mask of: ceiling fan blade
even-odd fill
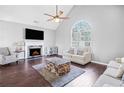
[[[60,17],[63,13],[63,11],[59,11],[59,15]]]
[[[48,19],[47,21],[51,21],[55,19],[53,17],[52,19]]]
[[[56,15],[58,15],[58,6],[56,4]]]
[[[49,16],[53,17],[55,16],[45,13],[43,14]]]
[[[59,17],[59,19],[69,19],[69,17]]]

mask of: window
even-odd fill
[[[77,47],[80,48],[78,47],[90,46],[91,36],[91,25],[90,27],[89,23],[85,22],[87,21],[81,20],[77,22],[72,26],[72,40],[71,38],[72,42],[71,40],[72,46],[72,47],[77,48]]]

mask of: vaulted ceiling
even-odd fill
[[[26,24],[36,26],[43,28],[45,28],[55,30],[61,23],[50,22],[46,21],[49,17],[42,14],[47,13],[54,15],[55,15],[55,7],[57,6],[53,5],[0,5],[0,20],[2,20],[14,22]],[[60,10],[64,11],[64,15],[62,16],[66,16],[72,8],[74,6],[70,5],[62,5],[58,6]]]

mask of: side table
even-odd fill
[[[25,55],[24,51],[15,51],[16,56],[19,62],[19,60],[21,60],[25,59]]]

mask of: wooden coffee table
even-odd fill
[[[45,69],[46,69],[51,72],[57,74],[55,75],[61,76],[69,72],[70,70],[70,66],[71,62],[67,60],[61,58],[55,57],[51,58],[48,58],[47,61]]]

